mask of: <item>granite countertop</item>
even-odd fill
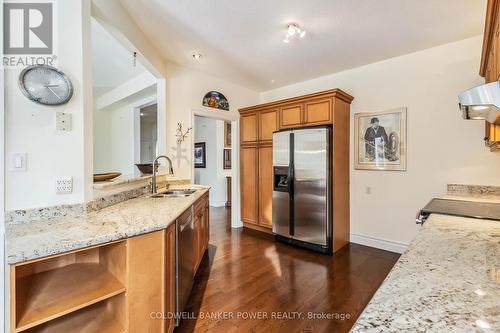
[[[39,221],[9,224],[6,227],[6,259],[8,264],[13,264],[87,247],[163,229],[167,227],[199,198],[208,191],[208,187],[197,185],[186,185],[175,188],[198,188],[195,193],[187,197],[151,198],[150,194],[124,201],[80,217],[62,217]]]
[[[358,319],[350,332],[500,332],[500,222],[432,214],[425,223],[413,242],[401,257]]]

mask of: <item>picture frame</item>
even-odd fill
[[[206,107],[209,107],[226,111],[229,111],[229,103],[226,97],[221,93],[217,91],[208,91],[204,96],[202,101],[202,105]]]
[[[224,147],[227,148],[231,148],[231,122],[226,122],[228,121],[224,122]]]
[[[206,168],[206,143],[204,142],[199,142],[194,144],[194,167],[197,168]]]
[[[354,114],[354,134],[355,138],[354,165],[355,169],[360,170],[393,171],[406,171],[407,165],[407,107],[401,107],[385,111],[358,113]]]
[[[223,149],[223,169],[227,169],[225,170],[231,169],[231,149]]]

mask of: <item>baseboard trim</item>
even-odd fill
[[[350,242],[376,248],[398,253],[403,253],[407,248],[409,244],[401,242],[372,237],[363,235],[356,234],[350,233]]]
[[[209,206],[214,207],[224,207],[226,203],[226,201],[221,201],[209,200]]]

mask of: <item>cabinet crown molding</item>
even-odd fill
[[[314,98],[329,97],[333,97],[341,100],[350,104],[353,101],[354,97],[340,89],[337,88],[324,91],[295,97],[256,105],[239,109],[239,113],[242,114],[250,112],[253,112],[258,109],[266,109],[286,104],[300,102],[303,100],[306,100]]]

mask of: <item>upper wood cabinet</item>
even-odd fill
[[[303,122],[303,104],[296,104],[292,105],[281,106],[279,115],[280,123],[280,128],[287,128],[296,127],[300,126]]]
[[[326,99],[321,99],[308,102],[305,103],[304,112],[305,116],[304,117],[304,123],[308,125],[331,123],[333,122],[333,117],[332,98],[324,98]]]
[[[485,79],[487,83],[500,80],[500,0],[488,0],[483,43],[482,55],[480,73]],[[493,149],[500,149],[500,125],[491,124],[486,121],[485,128],[485,142]]]
[[[278,109],[273,109],[271,110],[267,110],[259,112],[259,141],[267,141],[271,142],[273,133],[275,131],[278,129]]]
[[[256,142],[258,137],[258,128],[257,113],[249,114],[243,115],[240,119],[240,130],[241,142],[244,143],[252,142]]]
[[[280,129],[287,128],[291,128],[305,126],[311,126],[325,124],[333,124],[333,108],[332,104],[333,99],[330,97],[325,98],[315,99],[303,102],[305,103],[288,105],[281,107],[279,115],[280,116],[279,127]]]

